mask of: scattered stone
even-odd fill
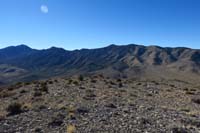
[[[112,103],[105,105],[105,107],[112,108],[117,108],[117,106],[116,106]]]

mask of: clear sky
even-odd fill
[[[133,43],[137,44],[167,46],[173,47],[182,46],[191,47],[200,49],[200,0],[0,0],[0,48],[12,45],[26,44],[31,47],[40,49],[44,48],[48,48],[52,46],[62,47],[66,49],[95,48],[106,46],[110,44],[116,44],[120,45]]]

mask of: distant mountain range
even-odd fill
[[[29,81],[57,76],[68,76],[80,74],[91,74],[95,73],[102,74],[112,77],[121,77],[149,79],[161,79],[166,78],[170,79],[193,80],[199,80],[200,74],[200,50],[191,49],[182,47],[176,48],[164,48],[156,46],[144,46],[131,44],[129,45],[118,46],[116,45],[111,45],[107,47],[95,49],[85,49],[70,51],[60,48],[53,47],[48,49],[40,50],[33,49],[25,45],[11,46],[6,48],[0,49],[0,84],[14,83],[20,81]]]

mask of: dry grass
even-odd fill
[[[76,126],[71,124],[67,126],[67,133],[75,133],[76,128],[74,127]]]

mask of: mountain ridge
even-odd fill
[[[200,68],[200,50],[182,47],[170,48],[171,47],[148,46],[138,45],[134,44],[122,45],[116,45],[112,44],[106,47],[93,49],[85,49],[75,50],[69,51],[62,48],[52,47],[48,49],[44,49],[40,50],[33,49],[25,45],[13,46],[2,49],[0,49],[0,70],[0,81],[6,83],[24,80],[34,80],[56,76],[83,74],[102,73],[110,77],[116,77],[120,76],[127,77],[149,77],[154,78],[162,76],[155,71],[158,71],[164,76],[168,77],[169,73],[176,76],[181,74],[186,75],[186,73],[189,75],[194,75],[199,78]],[[16,81],[16,75],[18,78]]]

